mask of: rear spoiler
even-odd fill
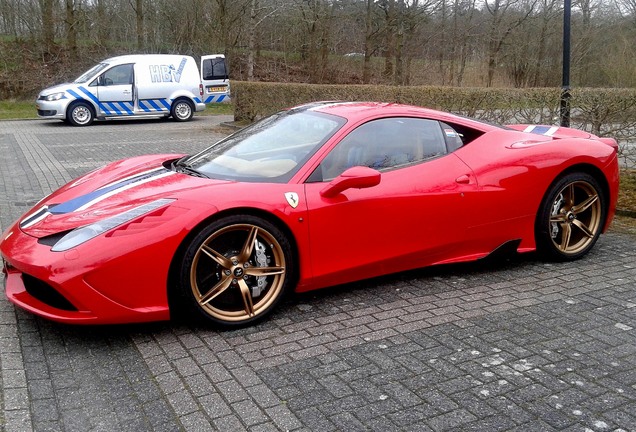
[[[606,137],[602,138],[584,131],[566,127],[542,125],[514,124],[512,125],[506,125],[506,127],[523,132],[536,134],[557,139],[575,138],[584,139],[593,139],[604,143],[612,147],[616,150],[618,150],[618,142],[613,138],[608,138]]]

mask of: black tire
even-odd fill
[[[88,126],[93,122],[95,118],[95,114],[92,106],[85,102],[76,102],[71,104],[67,111],[67,116],[66,118],[69,123],[75,126]]]
[[[177,99],[173,104],[171,108],[171,115],[174,120],[182,122],[191,120],[194,114],[194,105],[190,100],[186,99]]]
[[[233,215],[214,221],[200,231],[186,247],[179,269],[177,291],[182,309],[174,315],[182,317],[195,317],[226,327],[236,327],[254,323],[262,319],[270,313],[295,283],[295,264],[290,241],[278,227],[259,217],[248,215]]]
[[[603,189],[595,178],[587,173],[574,172],[565,175],[554,182],[548,191],[544,198],[537,216],[535,230],[537,249],[541,256],[547,259],[555,261],[570,261],[578,259],[587,254],[594,245],[600,235],[604,225],[607,213],[607,199]]]

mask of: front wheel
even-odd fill
[[[70,123],[75,126],[86,126],[90,125],[93,121],[95,116],[92,107],[88,103],[84,102],[76,102],[68,108],[67,116],[66,120]]]
[[[577,259],[585,255],[595,244],[602,230],[607,212],[607,200],[603,190],[596,179],[587,173],[571,173],[559,179],[550,189],[544,199],[537,217],[536,226],[536,238],[538,251],[548,258],[560,261],[568,261]]]
[[[252,323],[261,319],[271,312],[290,287],[294,281],[294,259],[290,242],[282,231],[272,224],[258,217],[247,215],[236,215],[218,220],[205,227],[192,241],[187,248],[181,265],[179,290],[187,308],[196,312],[198,316],[212,322],[226,326],[238,326]]]
[[[171,109],[171,114],[173,118],[177,121],[189,121],[193,117],[194,113],[194,108],[192,103],[188,100],[184,99],[176,100]]]

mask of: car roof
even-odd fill
[[[379,117],[410,116],[423,117],[447,122],[464,124],[485,131],[499,128],[498,126],[485,123],[469,118],[442,111],[410,105],[396,103],[378,102],[354,102],[332,101],[321,101],[306,104],[292,108],[291,110],[306,110],[320,112],[339,116],[347,119],[350,121],[360,121]]]

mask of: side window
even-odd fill
[[[357,128],[345,137],[325,158],[309,181],[327,181],[336,177],[349,168],[355,166],[365,166],[382,171],[393,169],[430,159],[447,153],[446,141],[439,122],[432,120],[415,118],[398,117],[375,120],[366,123]]]
[[[441,122],[440,124],[442,128],[446,142],[447,147],[449,153],[454,151],[458,149],[463,146],[462,134],[459,133],[456,129],[449,125],[445,123]]]
[[[210,59],[205,59],[203,62],[202,70],[203,79],[208,80],[227,79],[227,70],[225,60],[224,58],[214,58]]]
[[[125,85],[133,83],[133,64],[126,64],[113,67],[102,74],[101,79],[101,85],[109,86],[110,85]]]

